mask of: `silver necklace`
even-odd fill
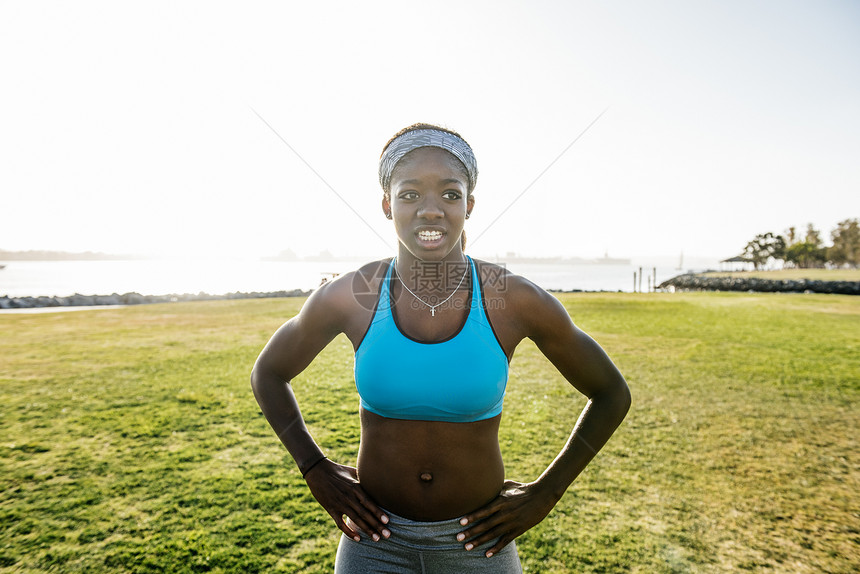
[[[394,270],[395,274],[400,281],[402,286],[417,300],[426,306],[430,308],[432,317],[435,317],[435,312],[436,308],[442,305],[452,298],[454,294],[458,291],[464,280],[469,270],[469,266],[468,264],[460,281],[451,294],[442,301],[434,305],[429,304],[416,294],[408,287],[400,276],[396,265],[397,261],[395,258],[394,265]]]

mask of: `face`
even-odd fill
[[[414,150],[398,163],[392,175],[390,189],[390,197],[383,198],[383,210],[391,212],[400,244],[401,253],[406,250],[418,259],[438,261],[461,258],[460,236],[464,226],[466,214],[472,211],[474,199],[468,192],[468,178],[464,168],[457,159],[447,152],[438,148],[428,147]]]

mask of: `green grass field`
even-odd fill
[[[701,274],[710,277],[727,277],[725,276],[781,280],[798,280],[805,279],[827,281],[860,281],[860,269],[781,269],[783,270],[763,271],[721,272],[709,272]]]
[[[0,314],[0,572],[331,572],[338,531],[310,495],[293,463],[260,414],[247,381],[253,361],[271,333],[300,308],[301,299],[182,303],[64,313]],[[694,293],[686,294],[560,294],[575,321],[605,347],[629,380],[634,402],[626,421],[546,520],[517,540],[526,572],[816,572],[846,573],[860,571],[860,464],[857,442],[860,386],[860,298],[850,296]],[[533,480],[560,450],[584,402],[529,343],[521,345],[514,358],[500,437],[510,479]],[[354,464],[358,443],[358,400],[353,386],[351,345],[339,337],[294,384],[308,423],[330,457]]]

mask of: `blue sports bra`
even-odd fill
[[[467,256],[471,269],[472,285],[469,310],[465,322],[457,332],[448,339],[437,342],[420,342],[402,333],[393,314],[391,295],[393,259],[380,287],[380,293],[372,321],[355,353],[355,383],[364,409],[387,418],[430,421],[471,422],[491,418],[501,413],[508,377],[508,360],[489,322],[474,262]]]

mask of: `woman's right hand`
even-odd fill
[[[390,536],[390,532],[385,526],[389,520],[385,514],[364,491],[359,482],[356,468],[338,464],[326,458],[305,474],[305,480],[314,497],[333,519],[340,530],[353,539],[359,542],[362,532],[376,541]]]

